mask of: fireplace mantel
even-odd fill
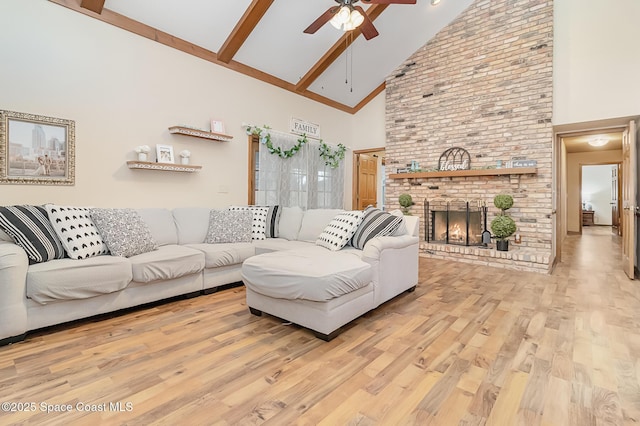
[[[389,179],[407,179],[428,178],[455,177],[484,176],[518,175],[527,174],[537,174],[537,167],[523,167],[521,168],[479,169],[473,170],[434,171],[430,172],[398,173],[389,175]]]

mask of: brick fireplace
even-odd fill
[[[386,81],[387,178],[386,197],[391,208],[402,193],[409,193],[417,204],[412,209],[412,214],[421,216],[421,255],[522,270],[548,272],[551,266],[552,230],[552,84],[553,2],[538,0],[476,0],[468,9],[405,62]],[[515,221],[522,241],[517,245],[511,237],[510,252],[498,252],[492,248],[445,243],[426,238],[423,202],[430,199],[473,200],[487,205],[488,223],[500,211],[493,206],[493,197],[501,192],[513,195],[515,203],[508,213]],[[458,146],[469,153],[470,163],[464,172],[440,173],[439,157],[445,150]],[[525,172],[506,167],[519,160],[534,160],[536,164]],[[397,174],[407,166],[418,163],[419,173]]]

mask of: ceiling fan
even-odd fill
[[[416,4],[416,0],[334,0],[338,5],[330,8],[319,17],[308,27],[304,31],[304,33],[313,34],[329,21],[335,27],[344,31],[349,31],[354,29],[361,25],[361,31],[365,39],[369,40],[375,37],[379,34],[364,9],[360,6],[353,6],[360,1],[365,4]]]

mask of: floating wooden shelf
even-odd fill
[[[481,176],[521,175],[524,174],[537,174],[537,168],[533,167],[523,167],[521,168],[479,169],[473,170],[436,171],[430,172],[401,173],[391,174],[388,178],[395,179],[437,178],[446,177],[458,177]]]
[[[170,133],[196,137],[205,139],[214,140],[222,142],[226,142],[230,141],[234,137],[229,135],[201,130],[182,126],[173,126],[169,128]]]
[[[153,170],[164,171],[181,172],[185,172],[189,173],[198,171],[203,167],[198,165],[188,165],[165,163],[148,162],[138,161],[127,161],[127,165],[130,169]]]

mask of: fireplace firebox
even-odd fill
[[[469,246],[483,246],[482,234],[486,227],[486,208],[481,202],[441,200],[424,200],[425,240],[428,242]]]

